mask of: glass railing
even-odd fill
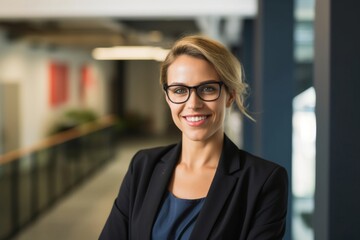
[[[0,157],[0,240],[9,239],[14,236],[26,226],[52,206],[62,197],[66,195],[87,178],[101,167],[105,163],[113,158],[116,150],[115,119],[111,117],[106,117],[94,123],[90,123],[53,136],[29,148],[10,152]]]

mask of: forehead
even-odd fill
[[[176,58],[174,62],[169,66],[167,74],[168,84],[175,83],[179,83],[196,84],[200,83],[204,81],[213,80],[218,80],[219,77],[213,65],[207,61],[203,59],[198,58],[187,55],[181,55]]]

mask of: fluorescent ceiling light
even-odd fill
[[[93,50],[92,55],[94,59],[101,60],[149,60],[164,61],[165,58],[169,51],[165,49],[159,47],[141,46],[116,46],[118,47],[102,48],[97,48]]]

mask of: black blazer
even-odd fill
[[[284,236],[287,208],[288,181],[286,170],[282,167],[274,163],[259,158],[239,149],[225,136],[223,148],[218,167],[204,204],[190,238],[194,240],[211,239],[223,239],[227,240],[238,239],[245,240],[257,239],[261,240],[272,239],[280,239]],[[178,161],[181,150],[181,141],[179,144],[139,151],[133,158],[107,221],[98,239],[124,240],[128,239],[135,240],[146,240],[151,239],[152,228],[162,201],[164,194],[168,189],[169,182]]]

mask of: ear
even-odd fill
[[[227,100],[226,105],[227,108],[231,107],[233,102],[234,102],[235,98],[235,92],[234,90],[230,92],[229,91]]]

